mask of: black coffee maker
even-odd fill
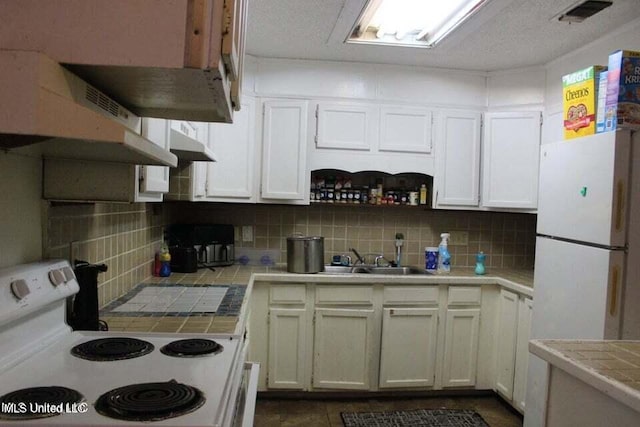
[[[107,271],[108,267],[104,264],[91,264],[85,261],[76,260],[74,263],[74,272],[79,285],[79,291],[72,300],[68,303],[67,310],[67,323],[75,330],[95,331],[102,330],[109,330],[106,322],[99,320],[99,308],[97,287],[99,273]]]

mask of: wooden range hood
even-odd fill
[[[37,52],[0,50],[0,132],[0,148],[9,149],[37,143],[44,157],[53,157],[148,165],[177,166],[177,157],[140,135],[140,119],[45,55]]]
[[[236,39],[247,13],[238,0],[20,0],[0,2],[0,16],[7,17],[0,27],[0,49],[10,49],[42,52],[69,69],[83,79],[108,95],[138,116],[209,122],[232,122],[232,86],[239,82],[238,57],[231,41]]]

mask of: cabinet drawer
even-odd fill
[[[388,286],[384,288],[383,299],[383,304],[406,305],[438,305],[438,287],[436,286],[427,287],[413,286]]]
[[[364,286],[317,286],[316,291],[315,300],[316,304],[349,305],[371,305],[373,302],[373,288]]]
[[[269,300],[270,304],[306,304],[306,285],[275,285],[270,287]]]
[[[480,305],[481,301],[481,289],[479,286],[475,287],[454,286],[450,286],[448,292],[448,305]]]

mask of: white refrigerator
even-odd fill
[[[548,144],[541,145],[538,212],[531,339],[640,339],[640,132],[633,133],[627,129]],[[530,353],[524,427],[540,427],[545,425],[548,370],[548,364]]]

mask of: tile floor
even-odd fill
[[[336,427],[343,426],[340,415],[344,411],[384,411],[418,409],[436,409],[440,408],[455,409],[472,409],[479,413],[490,427],[522,427],[522,417],[496,396],[488,395],[487,396],[401,398],[379,398],[344,400],[298,400],[276,399],[262,396],[258,396],[254,427]]]

